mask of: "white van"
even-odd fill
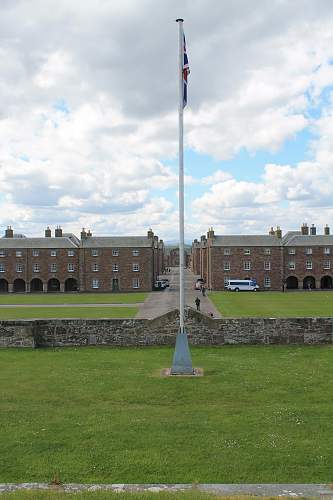
[[[256,280],[228,280],[226,287],[227,290],[232,291],[238,292],[239,291],[252,291],[256,292],[259,288],[257,284]]]

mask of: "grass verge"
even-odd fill
[[[127,304],[142,303],[147,297],[149,293],[137,292],[131,293],[73,293],[59,294],[55,293],[45,294],[0,294],[0,305],[13,304],[93,304],[97,303]]]
[[[333,425],[330,381],[333,377],[333,346],[255,346],[226,346],[218,348],[192,348],[193,365],[203,367],[206,375],[196,378],[161,378],[160,369],[170,366],[173,353],[172,348],[76,348],[34,350],[0,349],[1,378],[0,387],[1,410],[0,415],[0,482],[49,482],[56,476],[62,482],[109,483],[326,483],[331,481],[333,466]]]
[[[230,317],[300,317],[323,316],[333,316],[333,292],[313,292],[290,292],[286,293],[278,292],[213,292],[209,293],[209,297],[223,316]]]
[[[59,319],[80,318],[131,318],[135,316],[139,309],[135,307],[85,307],[49,307],[39,307],[37,306],[32,308],[19,306],[14,308],[0,308],[0,320],[15,319],[40,319],[55,318]]]

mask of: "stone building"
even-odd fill
[[[63,234],[61,227],[57,227],[53,238],[49,226],[45,231],[45,238],[32,238],[14,234],[13,229],[8,226],[4,237],[0,239],[0,292],[39,292],[108,291],[151,291],[156,277],[163,272],[163,258],[164,246],[162,241],[150,230],[146,237],[137,236],[129,237],[93,237],[92,233],[83,229],[81,233],[81,239],[70,233]]]
[[[205,280],[207,287],[213,290],[222,290],[229,279],[255,279],[262,290],[281,290],[284,286],[288,289],[331,289],[333,284],[331,256],[333,252],[333,238],[327,225],[324,229],[324,235],[318,235],[314,224],[309,228],[307,224],[303,224],[300,231],[289,231],[284,237],[280,228],[270,230],[268,235],[232,235],[220,236],[215,234],[212,228],[207,232],[207,236],[201,236],[200,241],[194,240],[192,247],[192,269],[194,273],[199,275]]]

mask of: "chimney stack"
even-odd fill
[[[330,228],[326,223],[326,226],[324,228],[324,234],[326,235],[330,235]]]
[[[13,230],[11,226],[7,226],[7,229],[5,231],[5,238],[13,238],[14,234]]]
[[[275,236],[275,232],[273,228],[274,227],[271,227],[269,233],[270,236]]]
[[[57,226],[55,230],[55,237],[62,237],[62,228],[59,226]]]
[[[90,229],[87,231],[87,238],[88,238],[92,237],[92,233]]]
[[[154,233],[151,228],[150,228],[147,233],[148,240],[149,239],[153,239],[154,237]]]
[[[281,226],[277,226],[277,228],[275,232],[276,237],[280,239],[282,238],[282,231],[280,227]]]
[[[310,235],[316,235],[316,226],[315,228],[314,224],[312,224],[310,230]]]
[[[301,234],[304,235],[309,235],[309,229],[306,223],[303,223],[301,227]]]
[[[214,239],[215,236],[214,233],[213,227],[209,228],[209,229],[207,233],[207,239]]]
[[[47,226],[47,228],[45,230],[45,237],[51,237],[51,230],[49,226]]]
[[[82,228],[81,235],[81,240],[83,240],[87,239],[87,231],[86,233],[85,228]]]

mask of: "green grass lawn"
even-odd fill
[[[223,316],[246,317],[288,317],[321,316],[333,316],[333,292],[290,292],[289,293],[275,292],[256,293],[250,292],[210,292],[209,297]]]
[[[134,292],[132,293],[70,293],[28,294],[0,294],[0,305],[11,304],[88,304],[109,303],[118,304],[120,303],[125,304],[142,303],[147,297],[149,293],[139,292]]]
[[[137,307],[89,307],[60,307],[35,307],[17,307],[13,308],[0,308],[0,320],[13,319],[27,319],[66,318],[131,318],[135,316],[138,311]]]
[[[333,459],[332,379],[333,375],[333,346],[256,346],[192,347],[193,366],[204,367],[205,376],[196,378],[161,378],[160,369],[170,366],[173,353],[172,348],[124,348],[6,349],[0,350],[1,379],[0,384],[0,482],[18,482],[49,481],[56,476],[63,482],[144,483],[234,483],[323,483],[332,481]]]
[[[192,491],[180,492],[162,492],[158,493],[154,492],[127,493],[110,492],[104,491],[96,492],[68,493],[56,491],[18,491],[14,493],[1,494],[1,500],[20,500],[24,499],[37,500],[85,500],[103,500],[107,499],[114,500],[214,500],[218,499],[229,500],[258,500],[258,496],[240,496],[236,495],[230,496],[216,496],[196,490],[194,486]],[[269,500],[269,497],[261,497],[261,500]],[[271,497],[271,499],[278,500],[278,497]],[[298,499],[302,500],[299,496]]]

